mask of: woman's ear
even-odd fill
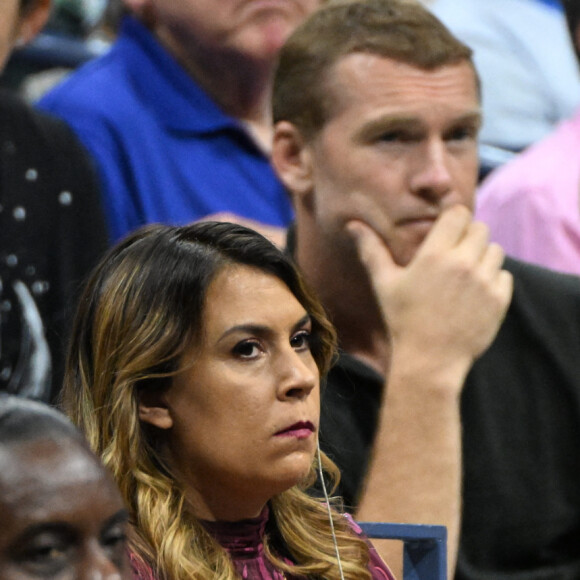
[[[45,25],[49,17],[52,4],[51,0],[36,0],[30,7],[25,10],[20,19],[16,41],[16,46],[22,46],[32,41],[42,29]]]
[[[275,125],[272,150],[272,163],[279,177],[291,194],[295,205],[305,196],[309,196],[313,190],[312,167],[312,159],[309,146],[298,128],[290,122],[282,121]]]
[[[173,425],[173,420],[168,406],[165,401],[164,390],[151,389],[142,391],[139,395],[138,409],[139,411],[139,419],[143,422],[148,423],[160,429],[170,429]]]

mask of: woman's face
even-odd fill
[[[101,580],[122,580],[130,578],[126,549],[127,514],[115,485],[95,458],[73,441],[45,439],[15,443],[0,449],[0,568],[2,580],[83,580],[93,578]]]
[[[196,515],[204,519],[238,519],[257,516],[268,499],[300,481],[308,472],[315,453],[319,420],[319,372],[309,347],[311,323],[306,311],[282,281],[249,266],[226,266],[209,286],[203,318],[203,335],[200,345],[192,349],[183,362],[184,371],[176,377],[165,398],[170,420],[169,440],[171,461],[184,481]]]

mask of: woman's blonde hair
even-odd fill
[[[63,408],[86,435],[90,444],[114,475],[132,517],[131,549],[138,561],[152,568],[159,578],[170,580],[193,579],[232,579],[237,577],[229,556],[187,509],[180,484],[163,461],[155,429],[138,421],[138,400],[144,392],[168,388],[186,350],[200,337],[205,298],[211,282],[225,266],[239,264],[256,268],[282,280],[310,315],[312,322],[312,353],[322,376],[327,372],[335,353],[336,335],[319,302],[310,293],[290,259],[258,233],[235,224],[208,222],[181,227],[149,226],[135,232],[110,251],[94,272],[82,296],[72,335],[63,394]],[[326,505],[304,492],[316,479],[316,460],[304,482],[271,499],[270,511],[279,535],[277,542],[296,565],[291,567],[276,555],[276,538],[265,537],[265,553],[282,571],[330,580],[339,576]],[[344,517],[335,512],[333,517],[345,578],[358,579],[368,578],[368,545],[351,531]],[[322,454],[323,468],[334,485],[338,480],[338,468]]]

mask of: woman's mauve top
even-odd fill
[[[242,579],[257,580],[305,580],[305,576],[284,574],[273,565],[265,556],[262,542],[269,518],[269,511],[267,506],[259,517],[235,522],[215,522],[203,521],[202,523],[209,533],[226,549],[233,561],[235,568]],[[394,580],[393,576],[374,548],[370,545],[370,558],[368,567],[373,580]],[[134,568],[134,579],[139,580],[155,580],[155,576],[148,570]],[[362,531],[350,516],[345,515],[354,532],[362,536]],[[285,560],[291,565],[290,559]]]

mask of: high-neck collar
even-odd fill
[[[203,521],[201,522],[206,529],[218,542],[223,547],[229,552],[234,559],[239,558],[252,558],[262,554],[263,547],[262,543],[266,527],[269,517],[269,510],[267,505],[258,517],[233,522],[221,521]]]

